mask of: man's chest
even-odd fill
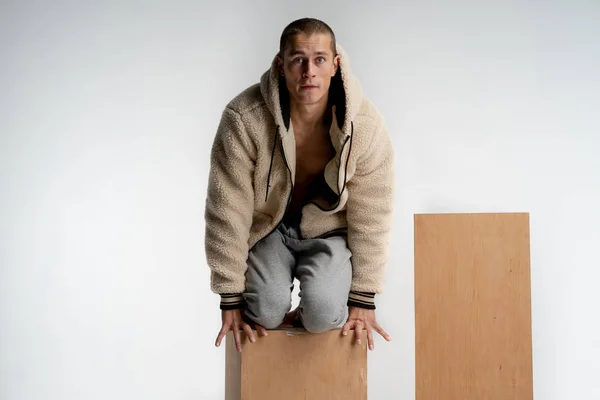
[[[327,135],[314,136],[308,139],[297,141],[296,146],[296,181],[306,182],[312,180],[316,176],[322,173],[326,165],[335,156],[335,151]]]

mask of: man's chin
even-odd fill
[[[295,99],[298,104],[305,105],[309,105],[318,103],[321,100],[322,96],[318,95],[316,93],[312,95],[299,95],[295,97]]]

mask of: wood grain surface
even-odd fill
[[[416,400],[529,400],[533,399],[530,274],[529,213],[505,213],[501,214],[438,214],[416,215],[414,221],[415,243],[415,288]]]
[[[308,399],[313,400],[365,400],[367,396],[367,366],[366,339],[359,346],[353,343],[354,332],[344,337],[339,329],[319,334],[311,334],[301,329],[288,330],[270,330],[268,337],[259,337],[256,343],[249,343],[244,334],[242,352],[236,353],[232,332],[228,333],[226,340],[226,400],[303,400]],[[366,332],[362,335],[366,338]]]

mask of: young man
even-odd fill
[[[211,289],[221,295],[222,326],[215,343],[218,347],[226,332],[233,330],[237,349],[241,352],[239,331],[244,330],[252,343],[256,340],[252,327],[260,334],[267,335],[266,329],[278,328],[284,322],[302,326],[311,333],[341,328],[344,335],[352,328],[359,344],[366,329],[369,348],[374,349],[372,330],[391,340],[376,321],[374,297],[382,288],[387,260],[394,191],[393,150],[383,119],[375,107],[362,95],[359,83],[351,73],[348,57],[336,43],[334,34],[328,25],[316,19],[300,19],[287,26],[281,36],[280,51],[258,83],[243,91],[226,106],[213,144],[206,210],[206,253],[211,272]],[[300,302],[297,309],[290,313],[294,277],[300,281]]]

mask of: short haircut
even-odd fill
[[[331,28],[323,21],[313,18],[303,18],[291,22],[284,30],[280,39],[280,57],[283,58],[286,48],[289,43],[290,38],[298,34],[302,33],[308,36],[315,34],[329,34],[331,38],[331,49],[334,57],[337,55],[335,34]]]

